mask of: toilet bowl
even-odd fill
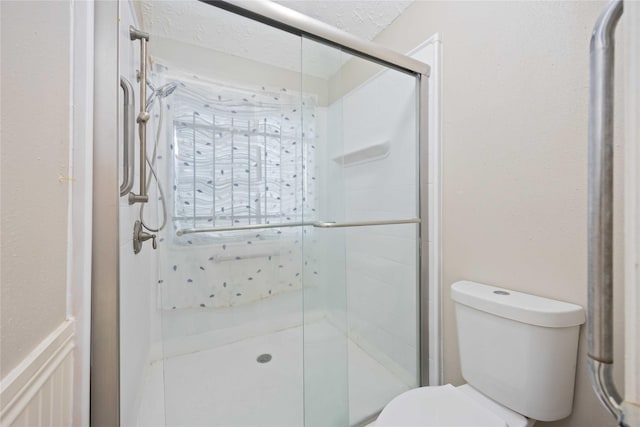
[[[529,419],[501,405],[485,396],[467,384],[456,387],[448,384],[441,386],[423,387],[407,391],[393,399],[383,410],[374,424],[375,427],[412,427],[423,426],[454,427],[532,427],[536,420]]]
[[[454,302],[461,372],[467,384],[457,387],[451,385],[424,387],[410,390],[394,398],[382,411],[375,423],[374,427],[443,427],[447,426],[482,427],[530,427],[537,421],[553,421],[567,417],[572,409],[579,330],[585,319],[584,309],[578,305],[467,281],[453,283],[450,296]]]

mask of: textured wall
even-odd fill
[[[441,32],[443,39],[443,100],[444,106],[443,159],[443,281],[445,382],[461,383],[452,304],[449,299],[449,286],[456,280],[469,279],[580,304],[586,306],[586,268],[588,48],[591,29],[604,4],[600,2],[415,2],[376,41],[401,51],[407,51],[435,32]],[[574,412],[570,418],[552,424],[556,426],[595,426],[614,425],[613,420],[597,401],[591,389],[586,372],[586,341],[583,334],[579,351]],[[616,318],[618,368],[622,361],[622,310],[618,310]],[[346,82],[351,74],[355,83],[361,71],[350,63],[344,74]],[[621,167],[622,131],[618,129],[615,158]],[[622,277],[619,255],[616,262],[616,277]],[[621,214],[620,192],[617,188],[617,213]],[[622,225],[618,214],[616,225],[618,238]],[[621,292],[617,292],[617,306],[622,307]],[[622,246],[620,238],[615,246],[621,256]],[[623,93],[621,77],[618,93]]]
[[[67,213],[69,182],[60,178],[68,175],[69,145],[70,43],[71,11],[69,2],[1,2],[2,60],[2,99],[1,214],[2,238],[0,304],[0,356],[2,360],[0,377],[4,377],[14,367],[57,326],[66,318]]]

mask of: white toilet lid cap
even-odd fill
[[[410,390],[394,398],[383,410],[375,423],[375,427],[398,427],[435,426],[442,427],[446,426],[471,427],[508,427],[506,421],[483,407],[450,384],[434,387],[424,387]]]

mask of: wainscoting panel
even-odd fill
[[[12,371],[0,383],[0,427],[30,427],[41,426],[62,427],[71,426],[73,373],[74,320],[66,320],[50,335]]]

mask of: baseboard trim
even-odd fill
[[[75,323],[73,319],[65,321],[46,338],[15,368],[4,378],[0,382],[0,426],[12,426],[17,420],[30,421],[27,425],[31,424],[37,419],[39,425],[69,425],[71,412],[73,375],[73,358]],[[45,420],[55,420],[58,424],[53,424]]]

